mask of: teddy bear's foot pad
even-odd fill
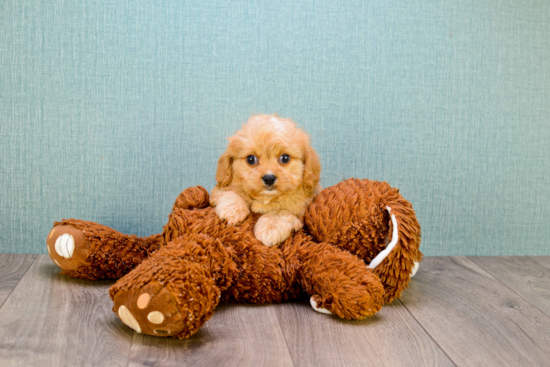
[[[46,241],[48,253],[54,263],[64,270],[71,270],[75,269],[79,266],[87,263],[86,260],[89,250],[89,244],[82,231],[72,225],[58,225],[51,230]]]
[[[128,309],[128,308],[123,305],[119,307],[118,311],[118,315],[123,322],[125,324],[136,331],[136,332],[141,333],[141,329],[138,322],[132,314]]]
[[[70,259],[74,252],[75,244],[73,236],[68,233],[65,233],[57,238],[55,245],[55,250],[58,255],[66,259]]]
[[[172,296],[166,287],[157,282],[151,282],[141,288],[121,291],[116,294],[114,300],[115,306],[114,308],[122,322],[137,332],[157,336],[175,336],[184,330],[185,324],[180,312]]]

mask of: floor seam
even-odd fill
[[[453,359],[449,356],[445,350],[434,338],[422,324],[407,307],[400,299],[396,299],[407,311],[413,318],[417,323],[434,342],[440,349],[451,362],[454,366],[458,366]]]
[[[39,255],[35,254],[28,254],[31,255],[35,255],[34,259],[33,260],[25,271],[24,273],[19,280],[14,288],[10,291],[8,295],[2,304],[0,304],[0,311],[20,284],[22,279],[24,278],[30,269],[32,267],[39,257]]]
[[[533,307],[538,310],[545,316],[550,319],[550,315],[549,315],[544,311],[534,304],[528,299],[526,298],[521,294],[517,292],[517,291],[501,281],[499,278],[487,269],[486,269],[477,263],[469,257],[466,257],[467,259],[480,268],[484,270],[488,274],[495,280],[506,288],[508,289],[525,301]]]
[[[287,338],[286,337],[282,329],[282,327],[278,314],[276,310],[274,310],[277,320],[281,334],[285,342],[285,346],[287,347],[287,350],[292,362],[292,367],[296,366],[296,362],[295,361],[292,353],[288,344]],[[290,304],[290,301],[289,303],[286,304]]]

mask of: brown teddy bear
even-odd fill
[[[313,200],[304,216],[304,227],[278,246],[266,247],[255,238],[253,230],[258,214],[252,214],[242,223],[236,226],[230,225],[219,219],[209,201],[209,193],[200,186],[186,189],[179,195],[162,233],[143,238],[122,234],[101,224],[73,219],[56,222],[47,239],[47,248],[51,258],[68,276],[89,279],[119,279],[110,289],[115,311],[126,325],[139,332],[151,335],[187,338],[196,332],[212,315],[219,302],[261,303],[285,301],[298,298],[305,292],[309,295],[312,307],[317,311],[334,314],[345,319],[360,319],[373,315],[407,288],[410,279],[423,255],[419,252],[420,228],[411,204],[386,183],[366,180],[349,179],[324,190]]]

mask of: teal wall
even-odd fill
[[[147,235],[160,231],[179,191],[192,185],[213,188],[216,162],[225,145],[225,141],[253,112],[265,112],[293,118],[310,133],[323,163],[322,185],[329,186],[351,176],[388,181],[413,203],[423,229],[422,251],[428,255],[550,255],[550,1],[385,1],[343,0],[224,1],[63,1],[1,0],[0,5],[0,252],[45,253],[45,238],[54,220],[71,217],[101,222],[123,232]]]

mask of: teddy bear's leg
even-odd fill
[[[64,274],[75,278],[96,279],[118,279],[126,274],[164,244],[164,238],[160,235],[155,235],[145,238],[140,238],[136,236],[122,234],[108,227],[92,222],[70,219],[55,223],[46,240],[48,253],[53,261],[62,269]]]
[[[195,209],[204,208],[209,206],[209,194],[207,190],[200,186],[190,187],[182,191],[177,198],[173,206],[173,210],[178,209]]]
[[[298,278],[300,283],[307,293],[312,296],[311,301],[313,307],[318,311],[328,313],[333,313],[344,319],[362,319],[373,315],[382,308],[383,302],[384,289],[379,277],[366,267],[363,261],[350,253],[336,248],[329,244],[309,241],[301,244],[298,250],[298,257],[301,263]]]
[[[181,338],[187,338],[196,332],[212,315],[220,299],[221,291],[229,284],[225,281],[234,277],[237,270],[228,251],[220,242],[207,235],[192,234],[178,238],[162,248],[111,287],[110,295],[114,302],[114,310],[124,323],[138,332],[156,336],[167,336]]]

